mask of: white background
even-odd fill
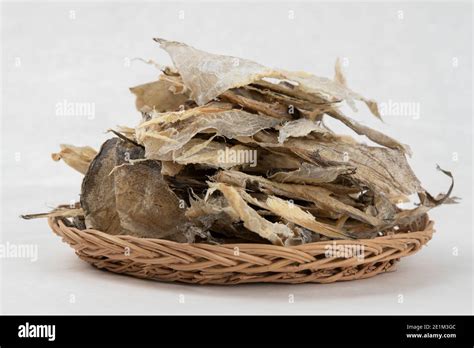
[[[473,312],[472,214],[472,6],[469,2],[393,3],[229,2],[194,2],[73,3],[3,3],[1,16],[2,76],[1,154],[2,158],[1,243],[34,244],[39,248],[38,260],[1,258],[1,312],[9,314],[31,313],[66,314],[89,313],[179,314],[186,313],[241,314],[264,313],[316,314],[435,314],[439,313],[466,314]],[[414,155],[409,161],[425,187],[434,194],[448,189],[449,179],[435,170],[436,164],[454,172],[456,181],[454,194],[463,198],[460,204],[439,207],[431,213],[437,231],[432,241],[419,253],[400,262],[397,271],[366,280],[325,285],[312,284],[294,285],[193,286],[145,281],[97,270],[77,258],[72,250],[50,231],[45,220],[24,221],[18,218],[19,214],[46,211],[56,205],[78,199],[82,176],[63,164],[52,162],[49,155],[62,143],[98,147],[108,136],[103,131],[117,125],[135,126],[139,119],[129,87],[154,80],[159,73],[153,67],[137,61],[127,64],[131,58],[140,57],[166,64],[171,62],[151,37],[179,40],[208,51],[252,59],[269,66],[312,72],[318,75],[331,77],[336,57],[347,58],[346,72],[350,88],[380,102],[420,103],[421,117],[386,115],[384,124],[370,116],[364,105],[352,116],[411,145]],[[65,101],[95,103],[95,118],[55,115],[56,104]],[[292,294],[295,303],[288,303]]]

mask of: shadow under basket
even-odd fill
[[[216,284],[227,285],[245,283],[327,283],[368,278],[378,274],[394,270],[394,266],[401,258],[414,254],[432,238],[434,223],[425,215],[411,226],[409,232],[402,232],[370,239],[325,241],[287,247],[263,244],[229,244],[215,245],[200,243],[188,244],[159,239],[142,238],[124,235],[112,235],[91,229],[80,230],[69,226],[60,218],[49,218],[48,222],[53,231],[72,247],[80,258],[100,269],[141,278],[170,282],[178,282],[202,284]]]

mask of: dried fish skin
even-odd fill
[[[230,206],[225,198],[222,196],[213,197],[215,196],[208,195],[203,199],[196,196],[190,198],[190,205],[185,214],[187,218],[193,221],[200,221],[201,224],[208,228],[210,228],[217,220],[225,220],[227,225],[239,222],[239,216]]]
[[[120,222],[115,207],[114,178],[108,175],[116,165],[116,146],[122,141],[116,137],[105,142],[100,149],[85,175],[82,184],[80,200],[85,216],[85,223],[87,228],[100,230],[106,233],[113,234],[121,234]]]
[[[114,138],[105,142],[96,158],[92,163],[83,181],[81,197],[81,205],[84,210],[86,227],[103,231],[110,234],[122,234],[153,238],[169,238],[187,241],[186,234],[197,234],[184,216],[186,205],[170,190],[161,173],[161,163],[144,159],[144,148],[118,138]]]
[[[283,246],[285,240],[293,238],[294,234],[292,230],[284,224],[278,223],[273,223],[260,216],[255,210],[248,205],[235,188],[229,185],[218,183],[214,184],[210,183],[211,189],[217,189],[222,192],[229,204],[242,221],[246,228],[256,233],[263,238],[268,240],[273,244]]]
[[[275,196],[269,195],[264,202],[257,200],[243,190],[238,190],[243,199],[249,203],[253,204],[262,208],[268,210],[286,220],[308,230],[331,238],[340,239],[351,239],[352,236],[332,226],[316,221],[316,218],[308,212],[306,212],[292,201],[282,199]],[[285,245],[291,244],[292,245],[305,241],[294,234],[285,241]]]
[[[303,161],[292,153],[281,153],[272,151],[264,148],[258,147],[248,147],[257,153],[257,158],[256,165],[249,165],[241,167],[240,170],[244,172],[249,173],[256,175],[262,175],[267,176],[277,172],[284,171],[294,171],[299,169],[303,163]]]
[[[185,85],[191,92],[191,97],[199,105],[203,105],[210,101],[229,89],[246,85],[266,75],[271,74],[272,70],[252,61],[235,57],[212,54],[194,48],[183,43],[161,39],[155,39],[160,45],[170,56],[174,65],[179,72]]]
[[[394,139],[376,130],[361,124],[350,118],[344,115],[341,111],[336,108],[332,108],[327,114],[336,119],[340,121],[350,128],[359,135],[363,135],[378,144],[393,149],[399,150],[408,155],[411,156],[412,152],[409,146],[401,143]]]
[[[199,164],[215,168],[229,169],[230,168],[244,166],[256,166],[257,160],[257,150],[241,145],[228,146],[224,143],[199,139],[192,139],[182,148],[174,152],[173,155],[173,161],[178,164],[182,165],[195,164]]]
[[[266,204],[270,210],[283,218],[309,230],[328,237],[336,239],[352,239],[353,237],[344,232],[337,229],[331,226],[318,222],[314,216],[293,204],[274,196],[269,196],[266,201]]]
[[[283,120],[289,120],[293,119],[292,113],[287,105],[277,102],[270,102],[262,100],[262,95],[257,94],[252,90],[248,88],[242,88],[238,89],[232,89],[224,92],[218,97],[222,100],[225,100],[257,113],[266,115]]]
[[[230,238],[235,240],[232,242],[268,243],[268,241],[255,233],[245,228],[240,221],[239,217],[229,205],[223,196],[212,197],[205,199],[200,199],[198,196],[191,200],[190,206],[186,211],[186,216],[189,220],[207,230],[209,230],[217,234],[224,236],[226,240]]]
[[[411,225],[417,221],[421,217],[426,215],[431,209],[443,204],[447,201],[452,204],[453,203],[457,203],[457,199],[450,200],[451,196],[454,186],[454,178],[451,172],[440,168],[438,165],[436,168],[451,179],[451,183],[448,191],[444,194],[439,194],[438,197],[440,198],[435,198],[428,192],[424,190],[418,194],[420,202],[417,208],[398,211],[395,215],[394,221],[386,227],[392,227],[396,225],[403,229]]]
[[[142,148],[117,138],[113,138],[106,141],[102,146],[99,152],[90,165],[83,179],[80,198],[81,206],[84,211],[86,228],[95,229],[111,234],[122,234],[124,231],[120,224],[120,220],[116,210],[115,197],[115,183],[114,176],[110,174],[115,168],[131,159],[142,158],[144,154]]]
[[[411,169],[405,157],[400,151],[378,147],[371,147],[361,144],[357,146],[349,146],[343,143],[331,144],[325,144],[321,142],[309,142],[303,146],[307,149],[300,147],[301,143],[289,142],[288,145],[294,149],[295,153],[305,156],[310,157],[317,151],[318,156],[328,161],[340,161],[346,159],[346,163],[351,166],[357,168],[352,177],[372,190],[379,190],[385,193],[387,197],[393,202],[406,201],[408,195],[418,192],[422,190],[421,184]],[[314,145],[309,152],[307,146]]]
[[[339,137],[316,140],[310,139],[290,138],[282,144],[278,142],[277,136],[268,132],[260,132],[251,138],[240,137],[239,141],[246,143],[252,143],[275,151],[284,148],[291,151],[306,161],[318,165],[347,165],[357,169],[351,176],[370,189],[382,191],[391,202],[396,203],[407,200],[407,196],[415,193],[424,191],[418,179],[412,170],[403,153],[399,150],[387,148],[370,146],[358,143],[348,142]]]
[[[60,144],[61,151],[58,153],[53,153],[51,156],[54,161],[60,161],[61,159],[68,165],[79,172],[85,174],[90,164],[93,159],[97,154],[96,150],[89,146],[80,147],[72,145],[66,144]]]
[[[305,118],[301,118],[293,121],[289,121],[279,128],[279,132],[278,141],[280,143],[284,143],[287,138],[292,137],[304,137],[312,132],[316,132],[324,134],[329,132],[317,123],[311,120]]]
[[[172,161],[162,161],[161,164],[162,165],[161,170],[161,174],[167,176],[173,177],[177,175],[183,170],[184,166],[180,164],[176,163]]]
[[[173,193],[164,180],[161,174],[161,164],[156,161],[149,160],[121,166],[114,173],[114,178],[115,204],[121,227],[124,231],[123,233],[140,237],[153,238],[166,238],[185,230],[187,221],[185,214],[186,205]]]
[[[191,140],[198,133],[209,130],[213,133],[223,136],[228,139],[233,139],[239,136],[250,136],[264,129],[271,128],[278,124],[279,120],[268,116],[252,114],[241,110],[230,110],[220,112],[199,114],[180,122],[167,126],[169,127],[163,128],[155,124],[150,124],[144,127],[137,127],[136,135],[139,143],[144,145],[146,150],[146,158],[150,159],[167,160],[170,158],[165,156],[173,151],[178,150]]]
[[[294,72],[282,71],[281,75],[284,79],[298,83],[296,89],[308,94],[312,94],[324,99],[332,102],[336,101],[345,100],[353,111],[357,111],[354,100],[364,100],[361,96],[349,89],[343,85],[328,78],[318,76],[304,72]]]
[[[246,188],[249,183],[257,184],[260,191],[273,195],[280,196],[284,196],[293,199],[309,201],[324,209],[349,215],[355,219],[368,223],[374,226],[378,226],[382,224],[380,220],[340,201],[333,197],[330,191],[320,187],[308,185],[278,183],[261,177],[250,175],[236,171],[230,170],[218,172],[212,179],[215,181],[239,187]]]
[[[160,112],[174,111],[182,109],[188,99],[189,101],[189,97],[186,93],[180,94],[176,94],[173,92],[174,84],[164,78],[160,78],[159,80],[130,88],[130,90],[136,97],[136,107],[139,112],[149,112],[153,111]]]
[[[336,180],[341,175],[350,175],[355,173],[356,169],[355,167],[345,166],[337,166],[323,167],[304,162],[299,169],[289,172],[277,172],[267,178],[277,182],[284,183],[309,184],[314,185],[324,183],[330,183]]]
[[[456,197],[451,197],[454,181],[450,172],[441,170],[453,180],[447,193],[433,196],[422,187],[407,161],[411,149],[396,139],[366,126],[341,112],[339,107],[345,102],[355,111],[357,102],[363,102],[375,116],[381,119],[376,102],[349,89],[340,60],[336,62],[334,78],[330,79],[306,73],[269,68],[249,60],[208,53],[178,42],[156,39],[171,57],[176,68],[164,67],[149,61],[163,71],[158,80],[131,88],[136,97],[136,105],[142,117],[136,128],[122,127],[109,131],[118,137],[105,142],[97,154],[92,148],[62,145],[61,152],[52,156],[56,160],[63,159],[67,164],[85,174],[81,189],[81,204],[74,207],[62,207],[49,213],[26,215],[25,218],[54,217],[63,219],[68,226],[82,229],[93,228],[107,233],[172,240],[183,243],[270,243],[281,247],[335,239],[372,238],[377,236],[412,231],[425,225],[428,211],[438,205],[456,202]],[[369,146],[349,136],[338,134],[326,122],[330,116],[376,145]],[[399,204],[416,195],[420,198],[414,209],[405,209]]]
[[[334,80],[335,81],[340,84],[344,86],[348,85],[347,84],[346,78],[342,70],[342,66],[339,57],[336,61],[335,67],[335,71]]]
[[[156,38],[161,48],[169,54],[185,85],[191,92],[191,97],[199,105],[203,105],[230,89],[247,85],[266,78],[273,78],[295,82],[298,89],[305,93],[328,99],[345,100],[353,110],[357,110],[355,106],[354,100],[360,100],[366,102],[367,100],[337,81],[303,72],[291,72],[269,68],[250,60],[230,56],[214,54],[203,51],[179,42]],[[373,107],[373,101],[369,101],[369,108],[373,112],[377,109]]]

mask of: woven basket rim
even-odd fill
[[[144,238],[126,235],[113,235],[92,229],[80,229],[68,226],[61,217],[49,217],[48,223],[55,234],[72,247],[80,258],[98,268],[135,277],[168,282],[176,282],[204,284],[231,285],[245,283],[327,283],[368,278],[386,272],[393,271],[397,262],[402,258],[416,253],[432,238],[434,222],[426,216],[422,221],[424,228],[420,231],[402,232],[370,239],[350,239],[321,241],[293,246],[280,246],[269,244],[245,243],[212,244],[204,243],[181,243],[162,239]],[[353,255],[348,257],[326,256],[327,245],[363,245],[361,259]],[[128,256],[123,252],[127,247],[130,252]]]
[[[204,245],[208,246],[227,247],[256,246],[263,246],[278,249],[299,249],[309,245],[324,245],[336,243],[337,244],[364,244],[366,243],[371,244],[371,242],[376,241],[400,239],[407,239],[421,233],[426,233],[428,230],[434,232],[434,221],[430,220],[427,222],[425,228],[417,231],[403,232],[371,238],[353,239],[338,239],[321,241],[289,246],[281,246],[263,243],[230,243],[216,244],[200,242],[194,243],[184,242],[180,242],[159,238],[140,237],[129,235],[124,235],[118,234],[112,235],[96,229],[84,229],[82,230],[75,227],[66,226],[60,217],[49,217],[48,220],[49,225],[56,224],[61,224],[65,227],[79,234],[85,233],[101,235],[109,239],[114,238],[129,240],[138,239],[153,242],[157,241],[171,245],[182,246],[200,246]]]

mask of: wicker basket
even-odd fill
[[[264,282],[285,283],[327,283],[367,278],[392,270],[401,257],[408,256],[416,252],[431,239],[433,232],[433,222],[426,216],[410,228],[411,232],[402,232],[372,239],[327,241],[288,247],[260,244],[235,244],[213,245],[201,243],[195,244],[187,244],[158,239],[141,238],[123,235],[111,235],[91,229],[83,230],[68,226],[61,218],[49,218],[49,224],[53,231],[74,249],[79,257],[98,268],[142,278],[164,281],[175,281],[202,284],[231,284]],[[328,258],[327,250],[342,250],[334,246],[359,247],[357,256],[349,257],[336,254]]]

